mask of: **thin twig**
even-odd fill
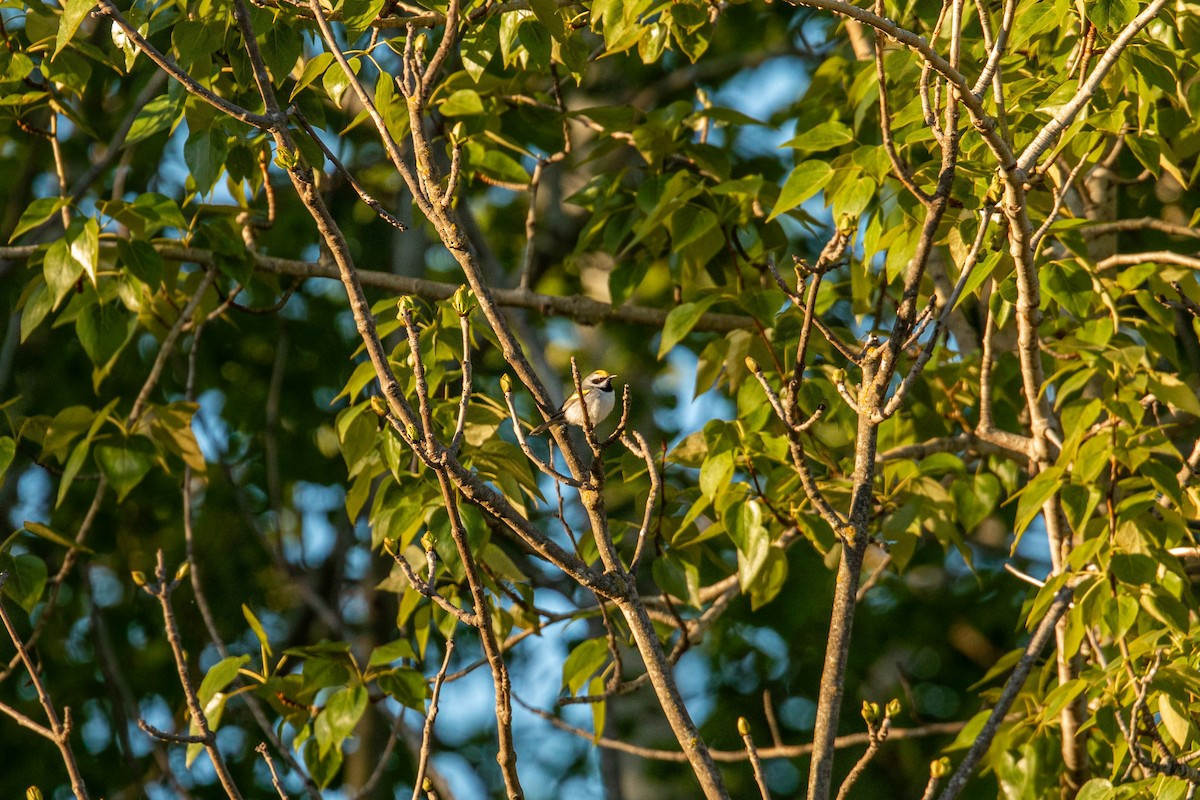
[[[620,739],[595,736],[594,732],[573,726],[553,714],[533,706],[514,696],[514,701],[529,711],[558,729],[605,748],[627,753],[643,758],[674,763],[688,763],[687,755],[680,751],[645,747]],[[938,736],[953,735],[962,730],[966,722],[957,722],[934,723],[916,728],[892,729],[889,736],[892,741]],[[813,751],[812,743],[768,748],[760,748],[756,751],[761,759],[794,759],[810,755]],[[713,760],[722,763],[748,762],[749,757],[744,748],[737,750],[709,750]],[[835,749],[843,749],[870,743],[867,733],[856,733],[836,737],[834,743]]]
[[[294,117],[312,141],[316,143],[333,165],[336,170],[341,174],[364,203],[374,210],[379,217],[400,231],[407,231],[407,226],[364,189],[347,168],[342,163],[308,122],[298,106],[293,105],[288,108],[288,116]]]
[[[445,681],[448,668],[454,649],[453,635],[446,639],[445,651],[441,666],[434,680],[429,707],[425,717],[421,745],[418,756],[416,776],[414,782],[413,800],[417,800],[424,783],[424,778],[432,748],[434,723],[438,714],[441,688]]]
[[[271,757],[266,743],[262,742],[256,747],[256,751],[262,756],[270,772],[272,780],[272,784],[281,800],[288,800],[288,796],[285,791],[273,761]]]
[[[168,579],[163,552],[160,548],[157,553],[155,581],[146,583],[142,588],[159,601],[166,634],[173,654],[179,681],[184,693],[192,724],[196,727],[222,787],[231,800],[241,800],[241,795],[226,764],[223,756],[217,747],[215,734],[209,726],[207,717],[189,675],[188,664],[177,626],[170,595],[179,584],[179,578]]]
[[[745,717],[739,717],[737,723],[759,792],[762,800],[771,800],[771,796],[758,752],[754,744],[749,724]]]
[[[185,325],[191,318],[216,276],[216,268],[209,268],[205,273],[198,286],[164,338],[152,366],[128,416],[128,422],[131,427],[140,417],[152,391],[156,385],[168,358],[173,351],[174,346]]]
[[[665,323],[670,310],[634,304],[617,305],[592,299],[582,294],[559,296],[512,288],[493,288],[491,292],[495,306],[535,310],[547,316],[564,317],[585,326],[598,326],[612,321],[660,329]],[[376,270],[355,270],[361,285],[399,295],[414,295],[430,301],[440,301],[452,298],[459,284],[412,277]],[[270,274],[295,277],[340,280],[338,268],[323,261],[307,261],[274,257],[256,253],[246,253],[258,270]],[[691,329],[697,332],[726,333],[737,330],[754,330],[753,318],[745,315],[706,311]],[[199,264],[206,267],[214,267],[220,257],[210,250],[157,241],[151,244],[164,260]],[[37,245],[0,246],[0,260],[27,260],[39,251]],[[848,358],[853,355],[828,327],[818,320],[814,323]],[[116,245],[101,241],[101,257],[111,253]]]
[[[576,488],[582,485],[580,481],[562,473],[553,467],[551,463],[543,460],[536,455],[529,446],[527,438],[522,428],[522,424],[517,413],[510,388],[503,388],[505,401],[512,421],[514,434],[523,453],[540,471],[552,478],[557,482]]]
[[[1069,584],[1059,590],[1006,683],[986,722],[958,768],[951,777],[938,800],[954,800],[962,791],[979,762],[989,748],[1000,727],[1040,654],[1054,634],[1057,623],[1065,615],[1071,604],[1074,588]]]
[[[892,167],[893,174],[909,192],[926,206],[933,200],[928,193],[915,184],[911,174],[897,152],[893,136],[884,58],[885,53],[883,36],[875,35],[874,40],[874,56],[879,93],[880,128],[884,147]],[[884,9],[882,0],[876,0],[875,13],[883,17]]]
[[[868,732],[869,740],[867,749],[844,779],[837,794],[837,800],[846,800],[851,790],[890,733],[891,721],[889,714],[877,725],[868,719]]]
[[[266,130],[271,123],[267,117],[253,113],[217,95],[200,84],[159,51],[126,20],[112,0],[97,0],[99,7],[99,13],[106,15],[123,31],[131,43],[144,53],[167,74],[186,88],[188,92],[198,97],[229,116],[256,128]]]
[[[48,739],[57,746],[68,773],[73,791],[79,800],[88,800],[89,796],[70,744],[70,736],[72,729],[72,717],[69,707],[64,707],[61,721],[41,675],[34,663],[27,647],[14,626],[2,599],[0,599],[0,617],[21,661],[24,665],[49,723],[49,729],[24,725],[29,729],[49,734]],[[9,572],[0,572],[0,590],[9,577]],[[10,715],[21,722],[21,716],[11,711]]]

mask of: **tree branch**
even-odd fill
[[[1004,687],[983,728],[941,794],[938,800],[955,800],[962,791],[982,757],[990,747],[1003,721],[1040,654],[1054,634],[1058,622],[1070,608],[1075,587],[1068,585],[1059,590]]]

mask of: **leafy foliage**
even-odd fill
[[[531,797],[576,796],[581,782],[630,770],[656,793],[751,796],[756,778],[747,762],[705,771],[695,752],[738,750],[743,716],[771,767],[763,778],[778,796],[797,796],[808,770],[846,775],[854,759],[820,749],[863,726],[838,704],[886,703],[863,717],[874,739],[894,723],[913,735],[883,746],[856,784],[860,793],[917,795],[974,745],[987,745],[972,796],[1182,797],[1194,783],[1197,605],[1188,570],[1200,507],[1197,203],[1197,6],[1127,2],[968,4],[713,3],[606,0],[496,4],[92,3],[0,3],[0,166],[3,296],[12,318],[0,353],[2,502],[16,532],[0,546],[4,603],[58,705],[74,709],[80,781],[108,797],[136,785],[202,787],[218,779],[184,698],[192,684],[234,780],[248,793],[272,791],[253,746],[267,740],[288,792],[409,790],[426,777],[442,796],[512,795],[515,774]],[[513,419],[536,423],[571,391],[571,368],[618,373],[632,404],[590,433],[553,431],[551,455]],[[158,550],[191,570],[174,591],[186,662],[177,665],[158,606],[143,594]],[[987,727],[1029,639],[1067,585],[1075,598],[1008,712]],[[692,754],[689,764],[589,760],[614,740]],[[9,720],[0,741],[41,768],[61,761],[59,748]],[[39,714],[16,655],[0,674],[0,702],[30,717]],[[2,793],[66,786],[69,769],[0,774]],[[192,735],[182,763],[135,722]],[[421,757],[420,723],[445,689],[432,757]],[[811,763],[783,746],[817,738]],[[685,707],[671,674],[694,686]]]

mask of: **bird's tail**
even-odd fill
[[[541,434],[548,430],[552,424],[558,422],[562,419],[561,415],[556,415],[531,430],[528,435],[533,436]]]

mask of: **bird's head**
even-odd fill
[[[606,391],[611,390],[613,379],[618,375],[609,373],[601,368],[593,372],[584,379],[583,386],[585,390],[594,388]]]

